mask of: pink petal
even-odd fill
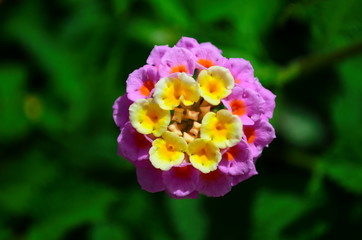
[[[199,192],[195,191],[187,195],[181,197],[173,194],[169,192],[166,189],[166,193],[171,197],[177,199],[197,199],[198,197],[198,193]]]
[[[271,143],[274,138],[276,137],[275,135],[275,131],[271,124],[268,122],[264,120],[260,120],[256,122],[254,123],[256,124],[249,126],[244,126],[244,138],[248,143],[250,147],[253,157],[255,158],[259,157],[259,156],[263,150],[264,147]]]
[[[237,84],[241,84],[244,82],[253,82],[254,80],[254,70],[252,66],[249,61],[246,60],[241,58],[230,58],[229,61],[229,68],[235,80],[236,85]]]
[[[216,46],[209,42],[203,42],[205,43],[201,43],[200,46],[203,47],[211,48],[213,51],[216,51],[221,54],[222,52],[222,50],[217,48]]]
[[[185,72],[191,75],[193,75],[195,68],[195,59],[192,53],[188,50],[184,48],[176,47],[172,47],[174,48],[169,49],[162,58],[161,60],[161,64],[159,65],[159,69],[160,77],[166,77],[173,73],[178,72]]]
[[[149,162],[147,166],[137,167],[136,168],[137,179],[142,188],[143,189],[151,193],[158,192],[165,190],[165,188],[164,184],[162,180],[162,171],[153,167]]]
[[[180,197],[183,197],[188,195],[195,191],[199,175],[199,172],[193,168],[189,163],[188,165],[180,167],[174,167],[169,170],[170,171],[165,171],[163,174],[163,178],[166,188],[167,191],[173,195]]]
[[[262,106],[263,101],[259,94],[255,91],[250,88],[243,88],[239,86],[235,86],[230,95],[226,98],[222,100],[225,106],[234,114],[239,116],[242,121],[243,125],[251,125],[260,118]]]
[[[199,46],[199,44],[196,39],[188,37],[182,37],[176,44],[175,46],[178,47],[186,48],[187,49],[191,50],[191,49]]]
[[[156,68],[152,66],[146,65],[136,70],[130,74],[127,80],[127,95],[130,100],[135,101],[142,98],[148,98],[154,88],[154,86],[159,79],[159,77]]]
[[[203,44],[205,45],[200,44],[200,46],[196,47],[191,50],[195,56],[197,64],[197,68],[199,69],[203,69],[208,68],[215,65],[223,65],[219,63],[222,62],[228,61],[220,54],[220,50],[218,49],[214,46],[210,44]]]
[[[254,166],[250,169],[251,170],[241,175],[231,176],[231,186],[234,186],[240,183],[241,182],[246,180],[253,176],[258,174],[258,173],[255,168],[255,165],[251,165]]]
[[[162,58],[168,49],[171,49],[167,46],[169,45],[163,45],[159,46],[155,46],[152,50],[149,57],[148,58],[146,62],[150,65],[159,66],[160,63]]]
[[[219,170],[218,169],[216,170],[211,172],[207,174],[200,174],[199,181],[197,189],[200,193],[207,195],[205,196],[216,197],[223,196],[231,190],[231,177],[223,173]]]
[[[222,159],[218,167],[220,171],[226,174],[235,175],[243,175],[250,171],[253,167],[254,169],[254,164],[251,151],[247,143],[243,140],[233,147],[228,149],[222,156]]]
[[[131,162],[135,164],[141,161],[149,158],[149,150],[152,145],[150,141],[146,139],[145,135],[138,133],[133,127],[129,121],[125,125],[118,138],[118,153],[126,159]]]
[[[269,90],[263,87],[259,81],[258,80],[256,85],[257,87],[256,89],[259,94],[260,94],[264,101],[263,107],[262,107],[264,114],[267,118],[272,118],[275,107],[275,101],[276,95],[275,95]]]
[[[125,94],[116,99],[116,100],[113,105],[113,118],[115,123],[118,127],[122,129],[123,128],[125,123],[129,121],[129,107],[132,103],[133,102],[129,100],[126,94]]]

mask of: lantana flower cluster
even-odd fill
[[[113,106],[113,117],[121,132],[118,138],[118,153],[136,166],[137,179],[143,189],[150,192],[166,191],[173,198],[197,198],[199,193],[213,197],[223,196],[230,191],[232,187],[256,174],[255,162],[264,149],[275,137],[275,132],[269,121],[273,114],[275,103],[275,95],[263,87],[254,74],[250,62],[240,58],[224,58],[220,50],[210,43],[198,43],[194,38],[182,37],[174,47],[164,46],[155,46],[147,60],[147,64],[131,73],[128,78],[126,93],[117,99]]]

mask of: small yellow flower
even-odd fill
[[[152,146],[149,152],[150,156],[150,160],[153,166],[156,168],[166,171],[172,168],[173,166],[181,164],[185,157],[184,151],[187,151],[187,144],[185,140],[181,137],[174,133],[167,131],[162,135],[162,138],[159,138],[153,141]]]
[[[193,78],[189,76],[185,73],[180,73],[175,77],[169,77],[163,78],[156,83],[154,95],[155,100],[159,105],[163,109],[168,110],[172,110],[176,107],[180,105],[181,101],[185,106],[189,106],[193,104],[198,101],[200,96],[199,91],[199,86],[197,82]]]
[[[212,112],[207,113],[204,117],[201,124],[200,134],[201,138],[212,141],[217,147],[222,148],[231,147],[237,144],[242,138],[243,131],[242,130],[242,123],[239,117],[234,115],[227,110],[222,109],[216,113]]]
[[[208,173],[217,169],[218,164],[221,160],[221,154],[218,147],[215,144],[208,140],[202,139],[199,138],[189,143],[188,149],[188,153],[190,157],[190,161],[192,165],[203,173]]]
[[[226,97],[230,94],[232,89],[234,86],[234,79],[229,70],[226,68],[218,66],[213,66],[201,71],[198,76],[198,82],[200,86],[200,95],[208,102],[213,105],[218,105],[222,99]]]
[[[157,137],[161,136],[166,130],[169,124],[171,119],[171,115],[169,111],[164,110],[160,108],[156,102],[151,98],[147,99],[139,99],[135,102],[129,107],[130,117],[130,121],[132,125],[139,133],[146,134],[152,134]]]

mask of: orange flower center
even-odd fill
[[[212,67],[210,66],[214,66],[213,62],[211,60],[203,59],[199,59],[198,62],[199,64],[207,68]]]
[[[230,103],[231,110],[232,108],[232,113],[235,115],[241,116],[245,114],[246,112],[246,107],[243,101],[239,100],[235,100]]]
[[[227,152],[226,151],[225,156],[228,161],[230,161],[234,160],[234,156],[229,152]]]
[[[228,161],[232,161],[236,158],[233,156],[237,155],[237,149],[234,147],[230,148],[229,148],[227,152],[224,153],[225,157]]]
[[[148,97],[150,93],[154,87],[154,85],[153,81],[148,80],[141,86],[140,91],[140,93],[145,96]]]
[[[171,72],[172,73],[181,72],[185,72],[186,74],[187,70],[185,66],[185,65],[180,65],[172,67]]]
[[[247,141],[249,144],[254,142],[255,140],[255,129],[252,127],[244,126],[244,132],[247,138]]]

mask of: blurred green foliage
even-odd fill
[[[35,0],[29,1],[1,0],[0,8],[0,240],[89,240],[148,239],[154,240],[249,239],[253,240],[294,239],[362,239],[360,228],[362,221],[362,129],[362,84],[361,77],[362,55],[362,2],[358,0],[247,0],[208,1],[204,0],[69,0],[57,1]],[[133,166],[116,154],[118,129],[113,123],[111,106],[116,98],[125,92],[125,81],[129,73],[143,65],[154,44],[174,44],[182,36],[195,37],[200,42],[209,41],[222,49],[226,57],[241,57],[251,61],[261,82],[277,94],[277,106],[273,121],[278,137],[257,162],[258,175],[238,185],[225,197],[215,199],[202,197],[195,200],[173,200],[163,193],[152,194],[142,191],[137,183]]]

